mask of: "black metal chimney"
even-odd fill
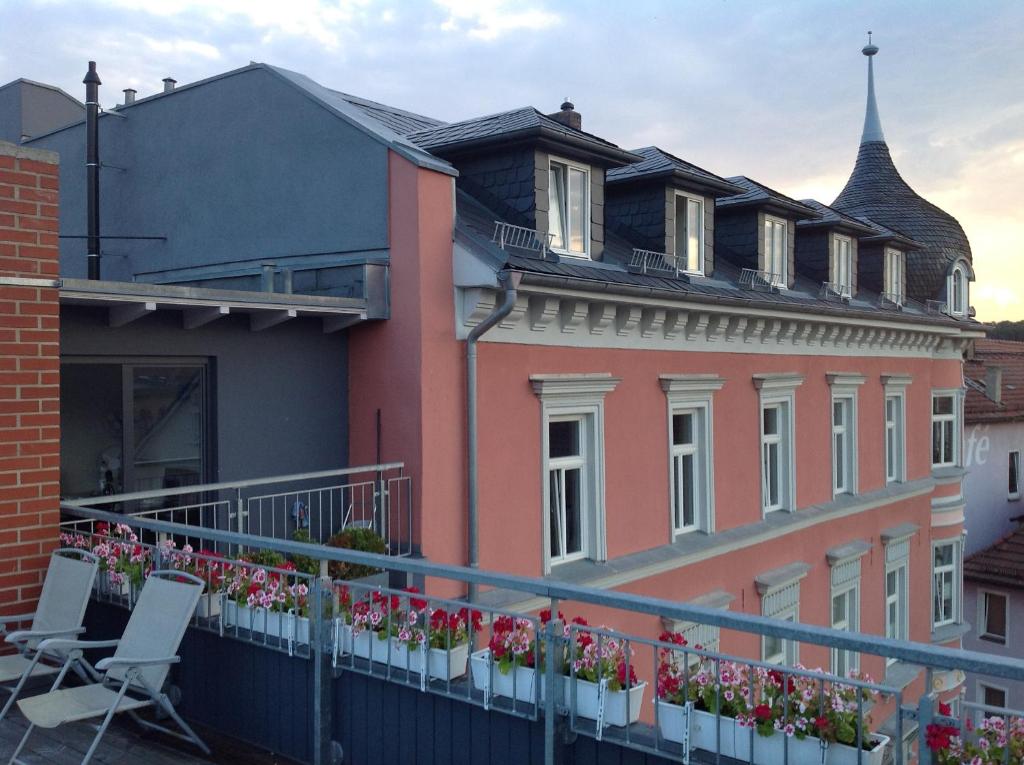
[[[87,180],[87,246],[88,280],[100,280],[100,243],[99,180],[98,113],[98,87],[101,83],[94,61],[90,61],[88,71],[83,81],[86,86],[86,158]]]

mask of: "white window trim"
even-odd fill
[[[859,616],[861,603],[860,588],[860,581],[859,577],[855,581],[840,587],[831,588],[830,607],[830,628],[855,633],[860,631]],[[844,676],[850,671],[860,670],[860,656],[859,652],[843,649],[831,648],[831,670],[834,675],[838,672],[839,653],[845,654],[847,667]],[[838,623],[832,621],[834,614],[834,602],[836,598],[844,595],[847,599],[846,604],[847,611],[845,619]],[[854,600],[854,605],[851,610],[849,599],[852,593]]]
[[[780,224],[783,230],[782,255],[780,272],[776,274],[771,268],[771,264],[769,260],[769,246],[768,237],[764,235],[764,251],[763,256],[765,272],[778,276],[778,286],[784,289],[788,288],[789,246],[789,231],[787,219],[767,214],[765,214],[762,230],[767,223]]]
[[[716,626],[683,620],[677,620],[662,618],[662,625],[664,630],[683,634],[687,641],[688,647],[718,653],[720,649],[720,628]],[[687,604],[728,611],[735,596],[722,590],[716,590],[688,601]],[[698,654],[688,653],[688,662],[691,667],[699,663],[701,658]]]
[[[790,620],[794,623],[799,623],[800,583],[812,568],[806,563],[799,562],[766,572],[755,578],[755,586],[761,598],[761,608],[763,616],[776,619]],[[766,637],[761,637],[761,658],[764,662],[794,665],[799,661],[799,642],[782,638],[782,653],[771,656],[766,656]],[[768,607],[771,597],[781,595],[790,588],[792,594],[781,606],[772,610]]]
[[[897,305],[903,305],[905,299],[904,288],[906,261],[905,254],[902,250],[886,247],[884,251],[884,268],[883,291],[897,297]],[[898,262],[898,279],[893,284],[893,269],[892,264],[894,260]]]
[[[854,496],[858,493],[859,479],[858,395],[859,387],[865,383],[865,377],[857,374],[828,372],[826,378],[831,390],[829,413],[830,432],[833,434],[830,443],[832,454],[832,490],[833,498],[843,494]],[[835,430],[833,416],[834,404],[841,399],[849,402],[849,423],[846,427],[844,437],[847,451],[845,468],[848,475],[848,484],[840,488],[836,486],[837,478],[835,447]]]
[[[758,426],[759,438],[758,461],[762,490],[761,508],[763,517],[772,512],[794,512],[797,506],[796,489],[796,420],[795,391],[803,382],[803,376],[791,373],[782,374],[758,374],[753,376],[753,383],[759,392]],[[779,507],[767,508],[764,502],[764,484],[765,478],[763,469],[764,423],[764,409],[768,406],[783,404],[789,413],[784,424],[788,441],[782,457],[786,463],[783,467],[783,478],[789,483],[784,488],[784,500]]]
[[[713,534],[715,529],[713,415],[712,395],[724,385],[725,379],[712,375],[685,375],[663,374],[658,377],[667,400],[669,495],[669,539],[671,543],[678,535],[701,531]],[[676,529],[673,509],[675,493],[674,448],[672,441],[672,415],[682,410],[702,410],[700,431],[697,435],[701,442],[698,448],[703,447],[699,468],[702,479],[702,497],[694,528]]]
[[[962,606],[962,538],[947,538],[933,541],[931,552],[931,617],[933,629],[962,622],[960,610]],[[935,622],[936,571],[934,563],[936,548],[953,545],[951,619]]]
[[[887,484],[894,483],[901,483],[907,481],[907,459],[906,416],[907,399],[906,390],[912,381],[911,375],[895,374],[882,374],[880,378],[883,388],[883,437],[887,437],[888,421],[886,409],[886,400],[890,397],[895,397],[899,399],[898,403],[896,445],[897,453],[894,461],[896,470],[895,478],[890,479],[888,473],[887,456],[888,440],[884,441],[882,453],[883,469]]]
[[[1007,497],[1008,501],[1013,501],[1020,500],[1022,495],[1021,488],[1022,479],[1021,470],[1021,450],[1010,450],[1008,453],[1008,459],[1007,466],[1008,470],[1007,477]],[[1009,488],[1009,479],[1010,461],[1014,460],[1014,456],[1016,456],[1015,462],[1016,466],[1017,492],[1012,492]]]
[[[962,467],[963,409],[963,389],[957,388],[955,389],[932,389],[930,417],[931,430],[930,445],[932,456],[934,456],[934,424],[938,416],[943,422],[951,419],[953,423],[953,459],[951,463],[942,462],[938,463],[932,462],[932,468]],[[934,415],[934,408],[935,398],[952,397],[953,401],[952,415]]]
[[[979,588],[977,597],[978,617],[978,628],[977,632],[979,639],[998,645],[1010,645],[1010,597],[1009,593],[995,589]],[[1006,634],[1001,638],[987,632],[987,620],[986,595],[995,595],[1004,598],[1005,609],[1004,622]]]
[[[969,311],[969,281],[967,276],[967,272],[962,262],[957,262],[951,271],[947,281],[948,310],[951,315],[963,317],[967,315]],[[955,291],[954,287],[958,274],[962,281],[962,288],[961,293],[962,305],[957,305],[955,299]]]
[[[678,204],[676,200],[683,198],[690,201],[698,202],[700,206],[700,220],[701,224],[699,238],[699,265],[698,270],[680,269],[682,272],[695,275],[704,276],[706,271],[706,249],[704,221],[706,213],[706,203],[704,197],[676,189],[674,198],[675,208],[672,213],[678,218]],[[678,259],[679,243],[676,237],[674,237],[676,252],[672,254]],[[678,230],[678,220],[676,220],[676,230]]]
[[[849,632],[860,632],[860,616],[862,607],[860,586],[861,578],[861,558],[872,550],[872,544],[865,540],[856,540],[831,548],[825,552],[830,571],[829,623],[833,629],[842,629]],[[847,671],[860,669],[860,652],[843,649],[832,648],[830,652],[831,669],[835,674],[840,652],[846,656]],[[849,598],[851,592],[854,597],[854,605],[851,610],[848,599],[845,626],[839,626],[833,620],[835,598],[845,594]]]
[[[853,290],[853,276],[854,246],[852,237],[839,234],[832,234],[832,280],[835,286],[840,287],[840,294],[845,297],[851,297]],[[848,244],[848,256],[847,271],[844,280],[840,278],[840,243]]]
[[[979,680],[977,684],[977,703],[986,707],[985,694],[986,689],[1002,692],[1004,701],[1002,707],[997,707],[1000,709],[1007,709],[1010,697],[1009,692],[1009,687],[1005,687],[988,681],[983,681]],[[978,709],[975,724],[979,725],[982,719],[994,715],[994,712],[988,712],[984,709]]]
[[[584,239],[585,249],[583,253],[573,252],[567,248],[557,248],[551,247],[551,251],[563,256],[581,259],[591,259],[592,213],[591,209],[592,205],[591,195],[592,191],[592,170],[590,166],[585,164],[553,155],[548,155],[548,183],[551,184],[551,167],[552,163],[564,165],[568,168],[573,168],[586,172],[586,198],[584,206],[584,216],[585,224]],[[569,192],[570,186],[568,172],[566,178],[566,233],[568,238],[570,227],[568,219],[569,201]]]
[[[885,576],[883,592],[885,597],[884,626],[886,637],[889,633],[889,596],[887,588],[889,574],[893,572],[896,576],[897,591],[895,594],[898,622],[895,626],[895,639],[909,640],[909,558],[905,557],[897,561],[887,564],[885,568]],[[886,657],[886,667],[895,663],[898,659]],[[899,571],[903,570],[902,585],[901,587]]]
[[[586,434],[589,440],[587,451],[593,461],[588,494],[590,532],[586,536],[589,547],[584,557],[600,561],[607,558],[605,506],[604,397],[616,388],[621,380],[606,373],[590,374],[565,374],[531,375],[530,382],[541,403],[541,468],[543,569],[544,575],[551,572],[549,515],[550,508],[547,478],[549,445],[548,440],[550,419],[568,416],[581,416],[593,418]]]

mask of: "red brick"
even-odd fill
[[[30,457],[10,458],[0,458],[0,472],[15,471],[19,470],[36,469],[40,467],[39,456]]]
[[[38,526],[33,528],[23,528],[19,531],[20,541],[25,542],[48,540],[58,533],[55,528],[47,526]]]
[[[0,229],[0,241],[26,243],[33,244],[40,243],[41,241],[38,233],[31,231],[23,231],[12,229]]]
[[[38,426],[54,426],[59,427],[60,423],[60,415],[56,413],[41,413],[39,414],[23,414],[19,416],[20,423],[23,427]]]
[[[43,358],[24,358],[19,361],[18,369],[24,371],[34,370],[39,371],[59,371],[60,367],[60,361],[58,357],[45,357]]]
[[[0,156],[0,169],[9,170],[13,170],[15,167],[15,158],[11,156]]]
[[[39,179],[39,187],[45,189],[57,190],[59,187],[59,181],[56,177],[42,176]]]
[[[18,218],[18,227],[24,230],[54,232],[60,230],[56,219],[48,217],[28,217],[23,215]],[[33,209],[30,215],[36,215],[39,210]]]
[[[38,401],[16,400],[4,400],[0,397],[0,413],[13,413],[17,414],[24,413],[34,413],[40,411],[40,405]]]
[[[15,196],[15,186],[10,185],[6,184],[0,184],[0,199],[13,199]],[[22,189],[25,187],[16,187]]]
[[[59,263],[56,259],[48,261],[43,261],[39,262],[39,269],[40,275],[56,277],[60,275],[59,267]]]
[[[9,287],[0,287],[0,300],[23,301],[38,301],[40,297],[38,288],[7,286]]]
[[[46,315],[59,316],[59,303],[54,302],[32,303],[26,302],[19,306],[19,312],[24,315]]]
[[[19,258],[33,258],[47,260],[57,259],[59,250],[51,247],[42,247],[27,245],[21,245],[18,251]]]
[[[39,234],[39,244],[48,246],[57,247],[59,244],[59,237],[57,233],[53,233],[41,231]]]
[[[0,372],[0,385],[10,385],[39,384],[41,373],[32,371],[26,372]]]
[[[29,543],[22,543],[14,545],[6,545],[0,548],[0,557],[8,557],[19,558],[24,556],[40,554],[40,547],[37,541]],[[1,581],[0,586],[4,586]]]
[[[20,559],[20,571],[26,572],[33,571],[37,572],[44,571],[48,568],[51,556],[45,555],[26,557]]]
[[[15,228],[16,224],[16,219],[14,214],[6,209],[9,205],[0,206],[0,228]],[[32,214],[36,214],[37,210],[33,205]]]
[[[38,584],[39,580],[39,576],[38,572],[28,572],[26,573],[19,573],[0,576],[0,586],[6,587],[19,586],[28,586]]]
[[[56,176],[58,172],[58,165],[54,163],[21,158],[19,164],[20,169],[24,172],[29,172],[52,176]]]
[[[35,187],[39,185],[37,176],[33,174],[8,170],[0,170],[0,183],[5,183],[12,184],[16,186],[22,186]]]
[[[8,501],[25,499],[30,500],[37,500],[41,495],[39,486],[31,486],[17,485],[5,487],[1,485],[6,474],[0,474],[0,500],[4,500]],[[19,507],[24,507],[24,504]]]
[[[19,503],[20,512],[23,514],[32,512],[51,511],[58,506],[59,501],[54,494],[54,497],[48,497],[41,499],[32,499]]]
[[[25,322],[30,331],[24,331],[20,333],[19,338],[20,342],[33,343],[59,343],[59,332],[56,330],[37,330],[39,320],[37,316],[29,317],[16,317]]]
[[[52,205],[56,205],[58,201],[58,192],[50,190],[22,187],[17,187],[17,199],[28,202],[39,202]]]
[[[59,469],[46,469],[44,470],[27,470],[19,473],[19,480],[26,485],[31,484],[50,483],[59,481],[60,477],[60,473]]]
[[[39,209],[39,204],[35,202],[21,200],[13,201],[0,202],[0,209],[3,213],[14,214],[25,216],[37,216]],[[8,225],[14,225],[13,221]]]

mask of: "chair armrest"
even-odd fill
[[[100,660],[94,667],[100,671],[106,671],[113,667],[120,666],[134,668],[172,664],[180,662],[180,657],[176,656],[171,657],[153,658],[111,657]]]
[[[67,639],[58,639],[47,639],[40,643],[37,650],[42,651],[59,651],[84,650],[115,647],[119,644],[120,640],[91,641]]]
[[[0,615],[0,634],[3,634],[7,632],[8,625],[12,625],[31,621],[35,616],[35,612],[27,614],[11,615]]]
[[[80,627],[63,630],[28,630],[13,632],[7,635],[5,639],[7,643],[12,643],[23,642],[34,639],[40,639],[40,640],[65,636],[71,636],[83,634],[86,631],[84,627]]]

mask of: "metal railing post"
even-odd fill
[[[927,744],[927,729],[933,722],[936,706],[936,698],[934,693],[930,691],[921,695],[918,702],[918,765],[933,765],[932,753]],[[927,674],[930,687],[931,670]]]
[[[324,595],[331,592],[329,581],[316,576],[312,583],[313,587],[310,601],[313,610],[310,614],[314,689],[312,730],[313,740],[313,765],[329,765],[331,761],[331,750],[333,715],[331,685],[330,657],[327,650],[323,617],[326,603]],[[325,584],[329,585],[325,592]]]
[[[562,623],[557,617],[557,601],[552,601],[552,617],[549,621],[545,633],[545,678],[546,696],[544,700],[545,706],[545,765],[555,765],[555,746],[556,712],[557,708],[556,699],[561,688],[555,664],[557,646],[562,634]]]

